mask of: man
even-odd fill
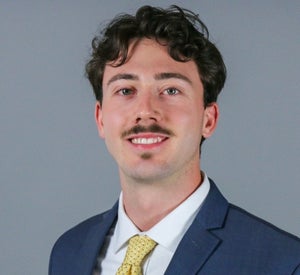
[[[139,9],[135,16],[122,15],[114,19],[107,27],[101,36],[94,39],[92,57],[86,67],[88,77],[93,87],[96,98],[95,116],[99,134],[105,141],[108,149],[118,164],[122,191],[118,203],[110,210],[83,222],[67,232],[56,242],[51,255],[49,273],[53,275],[100,274],[285,274],[300,274],[300,239],[282,231],[262,220],[227,202],[215,185],[200,168],[200,148],[203,141],[212,135],[216,127],[219,115],[217,97],[223,87],[226,76],[226,70],[221,55],[215,46],[209,41],[207,28],[194,13],[174,6],[166,10],[146,6]],[[137,246],[142,247],[143,253]]]

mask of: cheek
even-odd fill
[[[124,129],[126,120],[127,120],[123,112],[117,109],[111,110],[113,109],[104,109],[103,112],[103,116],[102,121],[106,139],[107,138],[112,138],[116,135],[121,133]]]
[[[202,135],[203,119],[203,114],[200,109],[190,108],[190,109],[183,113],[179,114],[178,121],[178,125],[181,125],[181,128],[185,135],[186,133],[187,141],[188,142],[190,138],[192,143],[192,140],[195,141],[200,141]]]
[[[195,125],[199,126],[196,128],[201,128],[201,126],[203,122],[203,116],[204,116],[203,112],[200,107],[191,105],[184,107],[186,108],[177,108],[174,112],[173,110],[173,114],[177,114],[176,115],[177,120],[186,125],[186,127],[191,127],[191,125]],[[197,129],[192,129],[195,130]]]

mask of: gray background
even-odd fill
[[[82,220],[109,208],[117,198],[119,189],[116,166],[98,137],[93,117],[94,101],[91,88],[84,76],[84,65],[88,57],[91,40],[102,22],[123,11],[134,12],[142,3],[166,6],[176,3],[197,12],[210,29],[212,39],[222,52],[228,68],[228,81],[219,101],[221,108],[221,118],[217,132],[204,146],[202,157],[203,168],[217,183],[229,200],[295,234],[300,235],[299,190],[299,146],[300,62],[299,58],[300,34],[300,4],[299,0],[279,1],[228,1],[146,1],[102,1],[98,0],[80,1],[41,0],[33,1],[0,0],[0,142],[1,149],[0,168],[0,248],[0,274],[46,274],[49,254],[53,244],[60,234]]]

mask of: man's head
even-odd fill
[[[151,179],[181,170],[186,171],[192,167],[198,167],[199,155],[202,142],[213,133],[217,125],[218,115],[217,97],[223,87],[226,76],[226,70],[221,55],[217,49],[208,39],[208,29],[193,12],[174,6],[166,10],[148,6],[144,6],[139,9],[134,16],[126,14],[120,15],[113,19],[103,31],[99,37],[95,37],[92,44],[93,48],[92,57],[86,66],[87,75],[93,87],[97,101],[95,112],[96,121],[100,136],[105,139],[108,149],[117,162],[119,167],[123,174],[134,175],[138,177]]]
[[[207,106],[211,103],[217,101],[217,97],[224,85],[226,77],[226,69],[220,53],[216,47],[208,39],[208,31],[206,27],[196,14],[190,11],[174,6],[166,10],[148,6],[143,6],[133,15],[124,14],[117,16],[103,31],[99,37],[95,37],[92,44],[93,48],[92,57],[86,66],[86,73],[92,85],[97,100],[102,104],[103,94],[103,89],[102,84],[105,67],[108,63],[114,63],[114,66],[119,66],[125,63],[128,58],[128,49],[132,41],[138,41],[144,38],[154,39],[161,44],[167,46],[168,50],[170,56],[177,61],[185,62],[191,60],[195,62],[204,88],[204,105]]]

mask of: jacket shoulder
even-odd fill
[[[106,233],[112,225],[116,217],[116,206],[113,209],[92,217],[78,224],[61,235],[55,243],[51,252],[49,264],[49,274],[78,274],[73,271],[79,259],[82,261],[92,261],[105,237]]]
[[[100,224],[103,219],[103,218],[108,211],[105,212],[97,215],[96,215],[85,220],[81,222],[65,232],[58,238],[53,247],[53,250],[56,250],[60,248],[60,249],[64,247],[69,249],[72,250],[76,248],[76,246],[80,246],[80,242],[85,239],[90,229],[96,225]]]
[[[256,216],[237,206],[233,204],[229,204],[229,208],[227,217],[227,221],[230,225],[231,221],[234,224],[238,223],[239,225],[240,231],[252,235],[257,235],[265,236],[266,233],[274,242],[274,239],[283,240],[289,240],[294,243],[300,250],[300,239],[296,236],[285,231],[270,223],[263,219]]]
[[[235,256],[243,255],[244,257],[239,261],[245,261],[245,257],[251,259],[262,266],[267,270],[269,269],[275,272],[274,267],[278,268],[275,274],[285,274],[286,270],[293,271],[300,263],[300,239],[297,237],[252,214],[237,206],[229,204],[229,206],[225,225],[222,230],[216,232],[223,241],[225,255],[228,251],[229,254],[234,252]],[[282,273],[278,271],[282,269]]]

